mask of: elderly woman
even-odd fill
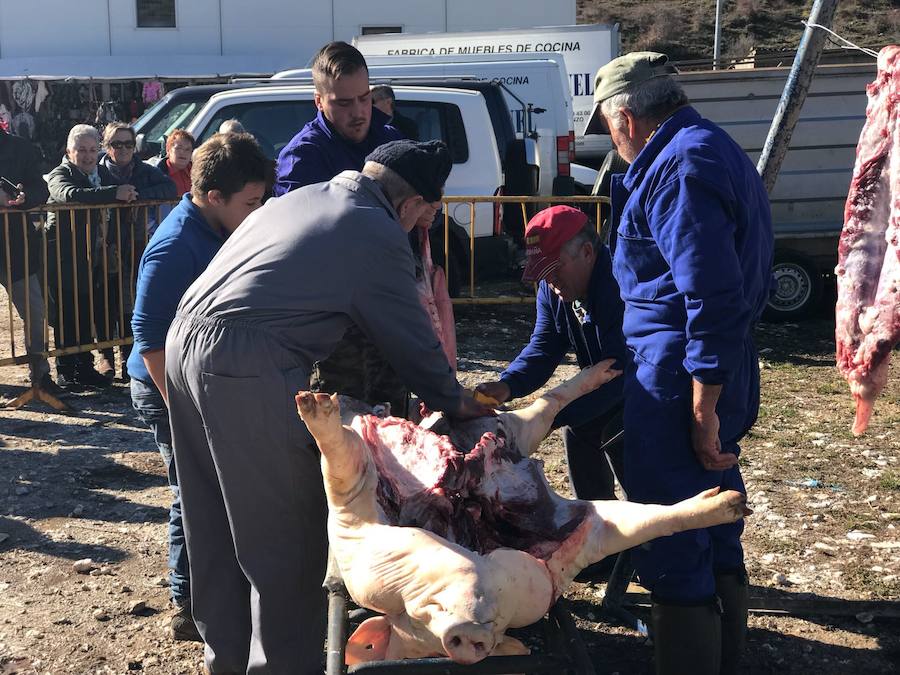
[[[176,129],[168,137],[166,141],[166,155],[148,160],[148,164],[156,167],[174,182],[179,197],[191,191],[191,178],[192,158],[196,143],[195,139],[191,133],[183,129]],[[152,237],[157,227],[173,208],[172,206],[164,205],[160,207],[157,220],[150,223],[148,236]]]
[[[95,304],[95,320],[102,339],[131,336],[130,321],[133,305],[133,281],[143,247],[151,229],[155,229],[155,210],[128,208],[111,212],[106,233],[107,257],[107,284],[103,284],[102,260],[98,260],[97,289],[101,297],[109,299],[107,304]],[[175,200],[179,196],[175,183],[158,169],[145,163],[135,156],[136,138],[133,128],[123,123],[109,123],[104,129],[103,145],[106,152],[98,162],[108,170],[115,183],[134,186],[139,200]],[[115,361],[112,347],[101,351],[102,357],[97,370],[110,379],[115,375]],[[122,346],[122,379],[129,379],[125,365],[131,348]],[[122,280],[120,285],[117,261],[122,258]]]
[[[90,343],[96,335],[90,305],[103,302],[103,296],[92,292],[97,272],[96,263],[103,239],[107,215],[101,208],[71,210],[64,209],[50,214],[48,221],[48,268],[50,292],[56,308],[48,312],[55,332],[56,347],[61,349]],[[61,164],[48,175],[49,205],[109,204],[115,202],[129,202],[137,199],[137,192],[133,184],[118,184],[106,168],[98,165],[100,134],[93,126],[80,124],[71,129],[67,139],[66,154]],[[106,387],[110,382],[94,369],[92,353],[85,352],[57,357],[57,381],[60,386],[74,388],[81,386]]]
[[[191,133],[183,129],[176,129],[168,137],[166,141],[166,155],[156,166],[174,182],[179,196],[191,191],[191,176],[192,158],[196,143],[195,139]]]

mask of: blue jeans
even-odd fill
[[[173,494],[173,500],[170,508],[169,525],[169,547],[170,589],[173,601],[180,606],[190,602],[190,572],[182,516],[181,500],[173,454],[172,440],[168,409],[160,393],[155,385],[145,383],[132,377],[130,384],[132,401],[133,406],[141,420],[150,428],[167,470],[169,484]]]

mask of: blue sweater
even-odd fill
[[[568,352],[574,348],[580,368],[584,368],[608,358],[616,358],[618,368],[623,368],[630,358],[622,333],[623,305],[619,295],[619,289],[612,275],[610,255],[606,246],[598,248],[596,263],[590,279],[587,298],[582,307],[585,311],[583,321],[579,320],[571,304],[563,303],[544,280],[540,283],[537,296],[535,327],[529,343],[501,375],[500,379],[510,387],[512,398],[528,395],[545,384]],[[609,411],[622,400],[622,378],[618,377],[593,392],[574,401],[560,412],[555,421],[555,426],[571,425],[580,426]]]
[[[361,170],[367,155],[380,145],[404,137],[393,127],[388,125],[388,115],[373,107],[369,133],[361,143],[350,143],[333,130],[321,111],[282,149],[277,160],[274,196],[280,196],[302,186],[328,181],[344,170]]]
[[[142,255],[137,280],[135,304],[131,323],[134,336],[134,347],[127,363],[129,375],[149,385],[154,384],[140,354],[164,348],[168,330],[174,318],[179,301],[186,290],[205,269],[224,243],[224,238],[210,227],[199,208],[193,204],[189,192],[161,223]]]

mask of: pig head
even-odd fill
[[[580,373],[522,410],[451,425],[437,416],[418,426],[404,420],[359,414],[358,403],[304,391],[297,395],[298,411],[320,447],[324,482],[329,505],[329,544],[346,586],[354,602],[384,615],[362,623],[347,645],[348,662],[445,655],[462,664],[475,663],[492,654],[525,654],[528,649],[505,634],[506,628],[530,625],[541,618],[581,569],[605,556],[676,531],[733,521],[745,514],[743,494],[711,491],[672,506],[567,500],[554,493],[546,482],[541,463],[528,457],[547,434],[557,413],[568,403],[617,375],[608,361]]]

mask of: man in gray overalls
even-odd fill
[[[206,664],[211,673],[321,673],[326,601],[321,587],[327,558],[326,509],[317,448],[295,411],[294,394],[307,387],[311,364],[327,355],[353,322],[381,349],[401,377],[430,407],[463,418],[487,412],[462,392],[416,293],[413,259],[406,235],[419,219],[435,213],[452,163],[443,143],[398,141],[376,148],[361,172],[345,171],[328,182],[307,186],[272,200],[247,219],[183,297],[166,343],[166,378],[192,579],[193,615],[206,644]]]

